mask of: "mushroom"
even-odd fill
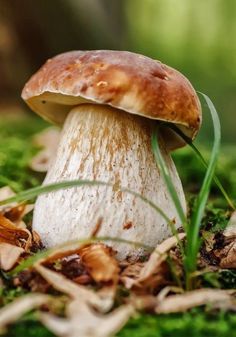
[[[62,54],[48,60],[28,82],[23,89],[22,96],[31,109],[49,121],[59,125],[64,124],[56,155],[43,184],[79,179],[98,180],[114,184],[114,188],[103,186],[84,186],[61,190],[42,195],[37,198],[34,212],[33,227],[40,235],[45,247],[51,247],[68,241],[89,237],[100,220],[101,222],[99,236],[115,237],[142,243],[153,247],[172,233],[165,219],[138,197],[122,191],[118,187],[126,187],[151,200],[161,208],[170,219],[174,219],[176,228],[180,227],[181,223],[162,176],[155,162],[151,147],[151,131],[154,125],[160,121],[173,123],[189,137],[194,138],[201,124],[201,107],[196,93],[188,80],[176,70],[160,62],[138,54],[124,51],[75,51]],[[170,155],[170,150],[184,145],[173,133],[165,131],[158,141],[164,159],[169,170],[183,208],[186,212],[186,202],[180,179]],[[116,250],[120,259],[127,257],[135,258],[144,253],[144,248],[138,249],[131,245],[113,241],[109,244]]]

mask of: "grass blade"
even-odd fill
[[[210,111],[213,123],[214,135],[214,141],[213,145],[210,159],[204,180],[201,189],[197,198],[192,218],[191,219],[190,224],[187,229],[187,239],[186,262],[187,274],[193,273],[196,269],[197,260],[197,256],[199,249],[200,244],[199,239],[199,232],[201,224],[202,217],[203,217],[206,204],[209,195],[211,184],[213,178],[219,152],[220,147],[221,135],[221,128],[219,118],[216,110],[211,100],[205,94],[201,93],[205,100],[207,104]],[[189,285],[186,286],[189,287]]]
[[[173,225],[173,221],[167,216],[163,210],[150,200],[138,193],[127,188],[123,187],[117,188],[111,183],[101,181],[91,180],[72,180],[70,181],[64,181],[36,187],[21,192],[14,196],[0,201],[0,205],[4,205],[9,204],[15,202],[24,202],[31,199],[35,198],[39,195],[56,191],[62,189],[85,186],[96,186],[100,185],[103,186],[107,186],[113,188],[115,187],[117,191],[128,193],[140,199],[147,204],[162,216],[168,224]]]
[[[158,144],[157,133],[158,135],[158,128],[156,127],[153,132],[152,135],[151,141],[152,145],[152,148],[156,162],[162,174],[168,190],[175,207],[184,228],[186,226],[187,220],[183,209],[171,177],[167,166],[160,150],[160,148]]]
[[[234,210],[236,210],[235,206],[233,202],[224,188],[217,176],[214,174],[213,180],[219,189],[230,207]],[[193,143],[192,143],[188,145],[190,145],[190,146],[197,155],[202,163],[205,167],[206,169],[208,168],[208,164],[207,162],[200,152]]]
[[[156,162],[157,166],[159,167],[160,171],[162,174],[168,190],[172,200],[174,204],[178,214],[183,227],[184,228],[186,228],[187,224],[187,219],[184,212],[174,185],[167,166],[160,150],[157,137],[158,131],[158,127],[155,127],[152,133],[151,141],[152,149]],[[184,256],[184,251],[182,242],[179,239],[177,231],[174,225],[172,223],[171,228],[172,234],[176,237],[182,256]]]
[[[170,124],[165,124],[165,126],[170,128],[178,134],[192,149],[195,153],[199,159],[200,161],[206,169],[208,168],[208,164],[204,157],[203,157],[201,153],[198,149],[193,143],[191,138],[188,137],[178,128],[176,126],[169,123]],[[230,207],[234,210],[236,210],[234,203],[224,188],[217,176],[214,173],[214,177],[213,179],[215,183],[219,189]]]

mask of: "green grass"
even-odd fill
[[[7,185],[11,187],[14,191],[18,192],[30,187],[37,186],[42,178],[41,176],[33,175],[28,166],[30,160],[34,154],[36,154],[37,150],[33,145],[31,141],[33,135],[41,130],[47,124],[37,118],[25,118],[21,121],[17,120],[2,120],[0,123],[0,187]]]
[[[199,190],[206,171],[205,167],[203,165],[199,165],[199,160],[194,154],[190,147],[186,146],[186,147],[178,150],[173,153],[173,158],[178,170],[186,195],[196,195]],[[220,153],[216,171],[217,176],[231,197],[236,201],[236,165],[235,146],[231,145],[223,145],[222,149]],[[213,202],[223,207],[227,207],[227,204],[221,193],[215,183],[213,181],[211,191],[211,199],[215,201]],[[201,144],[201,152],[208,161],[209,158],[209,151],[206,146],[206,144]]]
[[[216,166],[220,147],[221,137],[221,126],[217,112],[211,100],[204,94],[202,94],[207,104],[212,118],[214,134],[214,139],[209,161],[206,167],[206,172],[201,186],[195,201],[193,205],[191,215],[188,220],[187,220],[179,198],[167,166],[160,150],[158,142],[158,134],[163,124],[159,124],[153,131],[152,136],[152,148],[156,162],[165,181],[166,185],[182,224],[186,233],[186,242],[184,251],[182,255],[184,263],[186,279],[185,281],[186,289],[189,290],[193,289],[195,285],[194,275],[197,269],[197,257],[200,249],[201,241],[199,235],[202,219],[204,215],[206,205],[210,192],[212,180],[214,179]],[[220,189],[224,196],[227,196],[218,179],[215,177],[215,182]],[[203,162],[205,165],[205,161],[196,148],[195,153]],[[183,251],[182,244],[181,246],[181,251]],[[189,144],[191,145],[191,140],[189,140]]]
[[[160,315],[155,316],[146,314],[138,315],[130,320],[128,324],[117,334],[117,337],[182,337],[186,336],[197,337],[236,337],[236,315],[232,314],[227,314],[223,312],[210,314],[199,309],[195,309],[190,312],[182,314]],[[30,317],[33,315],[27,315],[17,324],[12,325],[5,336],[6,337],[19,337],[23,336],[28,337],[53,337],[54,335],[33,318]]]
[[[39,322],[35,319],[26,319],[28,318],[21,320],[22,321],[18,323],[11,326],[8,330],[4,337],[51,337],[56,336],[47,329]]]
[[[197,337],[236,337],[236,315],[232,314],[225,315],[222,313],[213,315],[207,314],[199,310],[195,310],[189,313],[170,315],[160,315],[155,317],[151,315],[140,315],[130,321],[127,325],[117,336],[122,337],[129,337],[133,336],[138,337],[182,337],[186,336]]]

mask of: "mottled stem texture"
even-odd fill
[[[106,106],[93,104],[84,104],[72,109],[65,122],[57,152],[45,179],[44,184],[77,179],[98,180],[114,184],[114,188],[106,186],[89,186],[75,187],[46,194],[39,196],[36,202],[33,223],[33,229],[39,233],[45,246],[50,247],[72,240],[87,238],[92,234],[99,221],[101,225],[98,236],[107,236],[140,242],[146,245],[155,246],[171,234],[171,229],[162,216],[137,196],[119,190],[120,186],[128,188],[149,199],[161,208],[169,218],[175,221],[176,228],[181,226],[177,213],[159,170],[155,162],[151,147],[151,125],[154,121]],[[159,136],[159,144],[176,189],[184,209],[186,209],[185,199],[181,183],[177,172],[163,139]],[[145,249],[118,242],[108,242],[116,251],[120,259],[129,257],[133,259],[145,253]]]

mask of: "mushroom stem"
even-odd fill
[[[136,241],[149,245],[154,246],[170,235],[171,231],[168,225],[161,215],[137,197],[124,192],[119,191],[119,186],[126,187],[141,194],[158,205],[171,219],[175,219],[177,228],[181,225],[163,179],[156,165],[151,148],[151,125],[152,121],[108,106],[92,104],[86,104],[73,108],[69,113],[65,122],[56,156],[47,174],[44,184],[67,180],[78,179],[100,180],[114,184],[114,188],[103,186],[85,186],[62,190],[39,196],[36,202],[33,223],[33,229],[39,233],[45,246],[50,247],[67,241],[89,237],[102,217],[102,221],[98,236],[107,236]],[[183,208],[186,209],[185,198],[180,180],[173,162],[166,148],[163,140],[159,138],[160,148],[169,169]],[[136,249],[132,246],[121,243],[110,243],[117,252],[120,259],[130,256],[134,258],[143,253],[143,248]]]

